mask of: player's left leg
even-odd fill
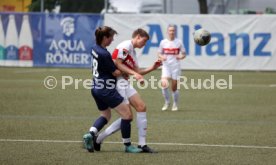
[[[180,67],[177,67],[173,70],[172,75],[172,84],[171,82],[172,94],[173,102],[172,111],[178,111],[178,104],[179,96],[178,85],[179,77],[181,73]]]
[[[92,132],[96,135],[98,132],[99,131],[106,125],[104,124],[107,124],[111,117],[111,109],[109,108],[103,111],[101,111],[101,116],[95,121],[93,125],[90,129],[89,131]]]
[[[156,153],[156,151],[155,151],[146,145],[147,124],[146,110],[146,106],[144,102],[141,98],[139,94],[137,93],[136,93],[132,95],[129,99],[130,104],[134,107],[137,113],[136,124],[137,124],[138,132],[138,147],[142,149],[144,151],[142,152],[151,153]]]
[[[111,116],[111,111],[108,107],[106,110],[101,110],[101,115],[94,123],[91,127],[88,133],[83,136],[84,143],[84,147],[90,152],[94,152],[95,147],[95,143],[94,143],[96,135],[104,126],[110,120]]]
[[[173,102],[172,111],[178,111],[178,106],[179,92],[177,89],[177,80],[172,80],[172,94]]]
[[[118,131],[121,129],[121,118],[120,118],[116,120],[109,126],[97,136],[96,143],[93,145],[95,145],[95,149],[96,151],[100,151],[101,147],[101,143],[109,136]],[[120,85],[117,81],[116,88],[118,92],[124,99],[124,103],[129,105],[129,103],[127,95],[127,89],[129,85],[128,81],[127,83],[127,80],[125,84],[123,80],[120,80],[121,84]],[[130,109],[130,106],[129,107]],[[132,114],[132,111],[131,112]]]
[[[101,144],[104,140],[105,139],[112,134],[120,130],[121,122],[121,118],[118,118],[118,119],[111,123],[111,125],[109,126],[103,131],[99,134],[97,138],[96,143]]]

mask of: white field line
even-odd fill
[[[204,147],[213,147],[230,148],[238,148],[255,149],[276,149],[276,147],[268,146],[263,146],[245,145],[229,145],[211,144],[194,144],[176,143],[148,143],[146,144],[153,145],[157,145],[174,146],[187,146]],[[64,140],[43,140],[19,139],[0,139],[0,142],[32,142],[49,143],[82,143],[82,141]],[[112,144],[121,144],[121,142],[117,142],[107,141],[103,143]],[[132,142],[136,144],[138,143]]]

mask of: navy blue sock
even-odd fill
[[[105,126],[106,123],[107,125],[107,121],[108,122],[106,118],[102,116],[101,116],[94,122],[93,127],[97,128],[98,132],[99,131]]]
[[[129,138],[130,138],[131,132],[131,121],[133,120],[126,120],[122,119],[121,122],[121,128],[122,138],[126,139]],[[131,144],[130,142],[129,142],[124,144],[127,146]]]

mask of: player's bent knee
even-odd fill
[[[122,111],[121,116],[122,119],[128,120],[132,120],[133,118],[133,117],[132,113],[130,109],[129,110],[125,109],[127,110]]]
[[[172,91],[176,91],[177,89],[177,84],[178,84],[177,80],[172,80],[172,86],[171,84]]]
[[[162,88],[168,88],[169,87],[169,83],[167,79],[162,79],[161,84]]]
[[[110,111],[104,111],[101,113],[101,117],[102,116],[108,121],[110,121],[111,117],[111,115]]]
[[[122,119],[127,120],[132,120],[133,118],[132,113],[125,113],[127,114],[123,114],[121,117]]]
[[[177,89],[177,87],[173,87],[172,90],[174,93]]]
[[[145,104],[141,104],[137,106],[136,109],[137,112],[146,112],[146,105]]]

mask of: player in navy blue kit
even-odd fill
[[[128,105],[122,101],[125,99],[120,95],[116,89],[116,77],[121,75],[121,73],[116,67],[112,60],[111,55],[107,50],[106,47],[110,45],[113,40],[114,35],[118,33],[111,28],[106,26],[97,28],[95,33],[96,39],[96,44],[92,48],[92,62],[93,70],[92,68],[93,76],[93,83],[91,91],[93,97],[101,114],[91,127],[88,133],[83,136],[85,148],[90,152],[94,152],[94,147],[98,147],[95,144],[96,137],[98,132],[107,124],[111,117],[111,108],[114,108],[121,117],[121,130],[123,142],[125,146],[125,152],[134,153],[138,153],[142,151],[142,150],[132,145],[130,140],[131,130],[132,113]],[[138,79],[140,77],[135,77]]]

